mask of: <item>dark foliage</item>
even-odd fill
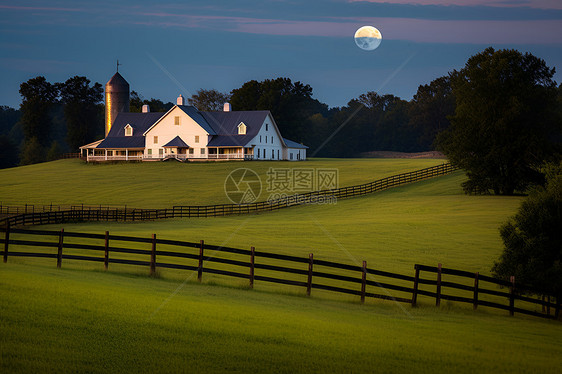
[[[513,274],[518,282],[532,286],[536,293],[562,296],[562,171],[562,162],[555,167],[551,166],[548,174],[548,179],[546,187],[535,190],[521,205],[516,215],[500,228],[500,232],[505,248],[501,256],[492,269],[494,275],[506,279]]]
[[[198,110],[203,111],[222,111],[224,107],[224,103],[229,102],[230,98],[230,94],[220,92],[214,89],[207,90],[203,89],[199,89],[196,94],[192,95],[188,100],[189,105],[195,106]]]
[[[447,156],[452,163],[466,170],[469,180],[463,186],[467,193],[484,193],[492,191],[496,194],[511,195],[517,190],[522,191],[537,180],[537,170],[544,160],[549,159],[561,145],[555,141],[560,139],[560,123],[556,107],[557,91],[555,83],[552,79],[555,70],[548,67],[544,61],[528,53],[524,54],[514,50],[496,50],[489,48],[470,58],[462,70],[450,73],[452,88],[456,101],[455,115],[450,118],[451,126],[440,134],[438,139],[439,147]]]

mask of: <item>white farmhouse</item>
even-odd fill
[[[185,106],[185,99],[180,95],[177,99],[177,104],[164,114],[150,112],[148,106],[143,106],[143,113],[132,113],[120,111],[110,114],[115,120],[107,119],[105,139],[80,147],[82,156],[90,162],[117,161],[150,161],[165,160],[173,158],[181,161],[212,160],[305,160],[307,147],[282,137],[273,117],[269,111],[231,111],[230,104],[226,103],[222,112],[200,112],[193,106]],[[106,84],[106,103],[112,99],[107,93],[115,90],[108,89],[108,85],[116,82],[125,87],[123,78],[118,73]],[[128,95],[128,83],[126,89]]]

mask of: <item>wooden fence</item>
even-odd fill
[[[12,206],[0,205],[0,221],[0,225],[9,221],[10,226],[53,224],[80,221],[140,221],[173,218],[198,217],[212,217],[243,214],[275,210],[295,206],[330,201],[364,195],[415,182],[451,173],[457,169],[449,163],[384,178],[369,183],[330,190],[316,191],[284,197],[279,199],[248,204],[227,204],[200,206],[175,206],[171,208],[159,209],[141,209],[124,207],[76,205],[62,206],[44,205],[38,206],[32,205]]]
[[[415,264],[414,276],[388,272],[368,267],[365,260],[360,266],[317,259],[311,253],[307,258],[260,251],[252,247],[248,250],[207,244],[203,240],[196,242],[162,239],[153,234],[150,238],[110,235],[108,231],[103,234],[93,234],[74,232],[18,229],[7,226],[2,231],[3,261],[7,262],[9,257],[29,257],[54,259],[59,269],[64,262],[71,260],[100,262],[107,271],[109,264],[121,264],[146,267],[153,276],[159,268],[196,272],[198,280],[202,280],[204,273],[246,279],[252,288],[257,281],[274,283],[304,288],[309,297],[313,289],[359,296],[362,303],[367,298],[386,299],[415,306],[420,296],[431,297],[438,306],[442,300],[472,304],[475,309],[481,306],[506,310],[512,315],[518,313],[539,317],[559,319],[560,299],[551,297],[536,299],[524,295],[527,288],[515,282],[513,276],[510,282],[466,271],[444,268],[440,264],[436,267]],[[500,287],[506,287],[508,291],[503,291]]]

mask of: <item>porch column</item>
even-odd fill
[[[128,149],[126,149],[126,159],[128,162]]]
[[[107,162],[108,153],[106,148],[105,151],[105,159]]]

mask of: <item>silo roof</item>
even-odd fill
[[[111,79],[107,82],[106,86],[110,86],[116,88],[122,87],[128,89],[129,85],[127,81],[117,72],[116,72]]]

